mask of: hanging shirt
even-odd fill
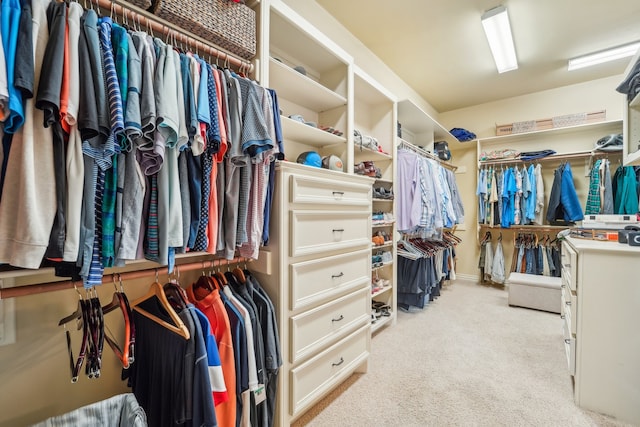
[[[586,215],[595,214],[599,214],[601,213],[600,172],[600,167],[602,162],[599,158],[594,164],[591,170],[590,177],[589,186],[589,190],[586,203],[585,212]]]
[[[508,229],[514,222],[514,210],[515,196],[517,189],[515,178],[512,167],[505,170],[503,178],[503,184],[502,201],[503,205],[501,217],[501,226]]]
[[[569,163],[566,163],[562,172],[561,194],[560,197],[562,206],[564,213],[564,220],[572,222],[583,220],[584,216],[575,188],[573,178],[571,167]],[[637,201],[635,204],[637,210]]]
[[[6,186],[3,191],[0,207],[0,261],[22,268],[39,268],[47,246],[56,210],[55,181],[52,135],[50,130],[43,127],[43,111],[34,108],[35,99],[26,99],[25,104],[26,113],[24,126],[13,136],[13,146],[9,157],[4,158],[7,167],[5,180]],[[45,0],[32,0],[33,22],[32,28],[34,44],[32,54],[36,61],[35,75],[38,82],[44,52],[48,39],[46,11],[49,2]],[[3,14],[2,19],[9,18]],[[3,1],[2,8],[6,7]],[[7,28],[3,26],[2,32]]]
[[[23,125],[25,116],[21,91],[15,85],[15,72],[17,44],[21,12],[20,0],[3,0],[1,7],[1,33],[6,65],[7,85],[9,96],[9,113],[4,125],[4,132],[8,134],[13,134]]]
[[[486,205],[485,200],[487,193],[487,169],[481,168],[479,172],[478,178],[478,182],[476,191],[476,195],[478,198],[478,217],[479,223],[485,223],[486,217]]]
[[[499,239],[496,244],[496,248],[491,269],[492,281],[499,284],[503,284],[505,281],[505,267],[503,250],[501,241]]]
[[[516,189],[514,196],[514,211],[513,224],[518,225],[522,224],[521,207],[521,203],[523,194],[522,185],[522,175],[520,170],[515,166],[512,170],[514,174],[515,179]]]
[[[615,184],[614,207],[614,214],[636,214],[638,211],[638,197],[636,189],[636,184],[635,173],[633,167],[627,166],[620,166],[616,171],[613,179]]]

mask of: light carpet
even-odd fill
[[[446,285],[440,297],[417,313],[398,312],[397,324],[383,329],[372,337],[372,349],[367,373],[353,375],[295,422],[294,426],[601,426],[629,426],[612,418],[581,409],[573,401],[572,380],[568,372],[562,334],[562,321],[558,314],[508,306],[506,290],[462,281]]]

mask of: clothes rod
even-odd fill
[[[77,288],[82,282],[69,280],[65,281],[26,285],[7,288],[0,288],[0,301],[6,299],[40,294],[50,292]],[[176,265],[175,270],[176,276],[181,272],[199,270],[205,270],[208,268],[221,267],[225,265],[232,265],[251,262],[251,259],[241,257],[237,257],[230,260],[220,259],[188,263]],[[114,282],[118,280],[126,281],[149,277],[158,277],[160,267],[145,268],[145,269],[121,273],[115,272],[104,275],[102,279],[102,284],[106,284]]]
[[[500,165],[526,163],[534,163],[548,161],[561,160],[580,159],[592,157],[606,157],[610,155],[620,154],[621,152],[588,151],[587,151],[581,152],[562,154],[556,154],[531,160],[523,160],[518,158],[502,159],[497,159],[479,160],[479,164],[482,166],[487,165]]]
[[[130,19],[141,27],[149,28],[152,32],[175,38],[177,40],[192,46],[197,51],[203,51],[208,54],[234,66],[238,69],[246,72],[247,74],[252,72],[254,68],[252,62],[238,58],[231,54],[219,48],[214,47],[204,39],[178,26],[160,18],[130,3],[119,0],[89,0],[104,9],[123,17],[126,20]]]
[[[458,167],[444,162],[439,158],[431,153],[428,152],[419,147],[418,147],[413,144],[403,140],[400,143],[400,147],[414,152],[419,155],[434,160],[444,167],[453,171],[457,171]]]

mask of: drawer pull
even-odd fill
[[[340,196],[344,195],[344,192],[342,191],[333,191],[332,193],[335,197],[336,195]]]
[[[567,306],[571,306],[571,301],[566,301],[565,304]]]
[[[343,232],[346,230],[342,229],[334,229],[332,230],[335,234],[335,232]]]
[[[565,315],[561,315],[560,318],[564,320],[566,317]]]
[[[340,366],[340,365],[344,363],[344,359],[345,358],[341,357],[339,362],[335,363],[332,363],[332,367]]]
[[[567,287],[565,286],[567,285],[563,284],[561,285],[561,289],[563,289]]]
[[[571,342],[571,340],[570,339],[566,339],[563,341],[567,344],[570,344]]]
[[[332,279],[339,278],[344,276],[344,274],[342,271],[341,273],[337,275],[332,275],[332,277],[331,275]]]
[[[338,322],[343,320],[345,318],[343,317],[345,316],[341,315],[337,318],[332,319],[332,322]]]

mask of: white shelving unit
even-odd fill
[[[288,160],[295,161],[303,151],[316,151],[322,156],[335,155],[341,158],[346,173],[352,173],[353,156],[349,134],[352,111],[350,96],[352,89],[352,57],[327,37],[308,23],[281,0],[274,0],[263,4],[264,14],[268,14],[265,45],[261,74],[265,83],[277,91],[280,110],[285,151]],[[330,127],[343,133],[339,136],[319,128],[323,126]],[[304,123],[288,118],[296,115],[302,116]]]
[[[394,192],[395,158],[395,127],[396,120],[395,97],[360,68],[354,65],[354,127],[364,135],[373,137],[377,140],[382,152],[360,147],[354,141],[354,162],[371,161],[381,170],[381,177],[373,184],[373,188],[383,188]],[[397,269],[395,242],[395,203],[393,199],[376,198],[374,193],[371,206],[372,216],[379,212],[390,215],[392,219],[379,224],[373,219],[371,234],[384,233],[389,236],[389,241],[381,246],[372,246],[372,257],[391,252],[391,261],[385,263],[381,266],[372,268],[372,333],[386,325],[395,324],[397,315],[396,288]],[[385,304],[388,308],[383,311],[378,311],[378,317],[373,307],[373,303]],[[383,281],[389,285],[374,292],[374,282],[378,284]]]

